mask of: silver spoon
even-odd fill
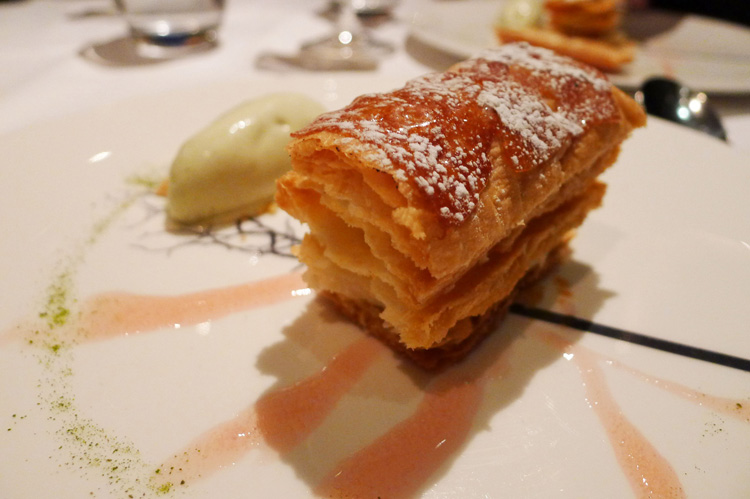
[[[635,100],[644,107],[647,113],[704,132],[727,142],[726,133],[717,114],[709,104],[705,93],[693,91],[687,87],[673,80],[662,77],[656,77],[646,80],[634,96]]]

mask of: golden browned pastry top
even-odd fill
[[[363,95],[343,109],[322,115],[309,126],[293,134],[296,139],[322,132],[329,132],[339,135],[342,147],[347,141],[355,143],[367,157],[367,164],[392,176],[397,183],[406,183],[421,199],[421,204],[446,226],[460,225],[476,211],[480,193],[487,183],[497,154],[501,155],[507,168],[520,172],[526,172],[560,158],[575,138],[582,135],[591,127],[620,120],[619,110],[614,101],[610,81],[597,70],[551,51],[524,43],[508,44],[499,50],[488,51],[455,66],[445,73],[427,75],[411,81],[403,88],[384,94]]]

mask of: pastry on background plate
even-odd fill
[[[520,287],[544,272],[563,255],[574,230],[601,201],[605,188],[596,177],[616,160],[621,142],[646,119],[640,107],[595,69],[542,48],[523,43],[505,45],[458,64],[445,73],[431,74],[409,81],[403,88],[386,93],[363,95],[341,110],[326,113],[293,135],[289,148],[293,169],[278,181],[277,200],[280,207],[310,226],[297,252],[307,267],[304,278],[311,287],[331,299],[344,314],[425,368],[435,368],[460,359],[492,330]]]
[[[496,35],[501,43],[525,41],[577,59],[605,71],[617,72],[634,58],[635,44],[620,30],[624,6],[622,0],[513,0],[505,6],[495,27]]]

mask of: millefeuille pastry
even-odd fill
[[[464,356],[493,326],[520,287],[560,259],[575,227],[600,203],[605,189],[595,178],[616,160],[620,145],[633,128],[645,124],[645,116],[640,107],[593,68],[529,44],[508,44],[458,64],[445,73],[424,75],[389,93],[362,95],[345,108],[322,115],[294,135],[289,147],[293,169],[278,181],[277,200],[280,207],[310,226],[297,253],[307,267],[304,279],[313,288],[331,299],[345,315],[425,367],[436,367]]]
[[[517,23],[500,22],[495,27],[496,35],[502,43],[523,41],[554,50],[559,53],[575,58],[605,71],[616,72],[633,59],[635,52],[634,43],[620,30],[623,6],[621,0],[544,0],[541,17],[525,25]]]

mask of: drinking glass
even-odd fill
[[[132,37],[138,41],[155,47],[170,48],[204,48],[208,45],[215,45],[217,38],[217,31],[221,22],[224,8],[224,0],[115,0],[116,6],[127,22]]]
[[[380,41],[372,37],[360,21],[355,8],[355,0],[338,0],[333,32],[323,38],[303,44],[299,53],[299,61],[301,65],[310,69],[327,70],[358,69],[374,69],[382,56],[393,51],[393,46],[389,43]]]

